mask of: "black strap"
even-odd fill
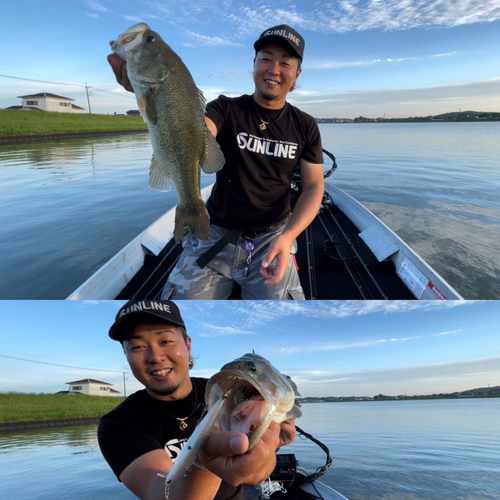
[[[243,231],[236,229],[232,229],[221,238],[218,241],[196,260],[196,264],[202,269],[226,246],[229,242],[238,238],[243,234]]]

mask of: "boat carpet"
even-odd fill
[[[414,296],[398,276],[393,261],[379,262],[365,243],[359,236],[359,231],[337,206],[332,204],[327,210],[322,210],[307,230],[302,233],[297,240],[298,248],[296,258],[300,279],[307,299],[338,299],[414,299]]]
[[[182,251],[182,246],[171,239],[157,257],[151,253],[146,255],[144,264],[121,292],[117,295],[116,299],[124,300],[135,299],[157,299],[161,297],[161,292],[166,282],[168,277],[179,257]]]

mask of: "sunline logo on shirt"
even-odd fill
[[[240,132],[237,136],[238,145],[241,149],[245,149],[251,152],[289,159],[296,159],[298,144],[285,141],[280,141],[269,139],[264,139],[245,132]]]

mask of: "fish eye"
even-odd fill
[[[248,365],[248,369],[253,372],[256,372],[257,370],[255,363],[251,362],[249,362]]]
[[[153,35],[149,35],[146,39],[146,42],[150,43],[155,41],[155,37]]]

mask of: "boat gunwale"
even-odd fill
[[[406,257],[418,270],[426,269],[424,275],[448,300],[465,300],[434,268],[432,268],[428,263],[377,216],[353,197],[341,189],[325,180],[325,190],[333,191],[338,198],[333,200],[338,206],[358,229],[360,233],[367,229],[372,225],[375,224],[383,231],[384,235],[395,243],[400,249],[388,257],[394,264],[397,271]],[[421,300],[430,300],[439,299],[439,295],[435,294],[427,285],[422,296],[417,298]]]

